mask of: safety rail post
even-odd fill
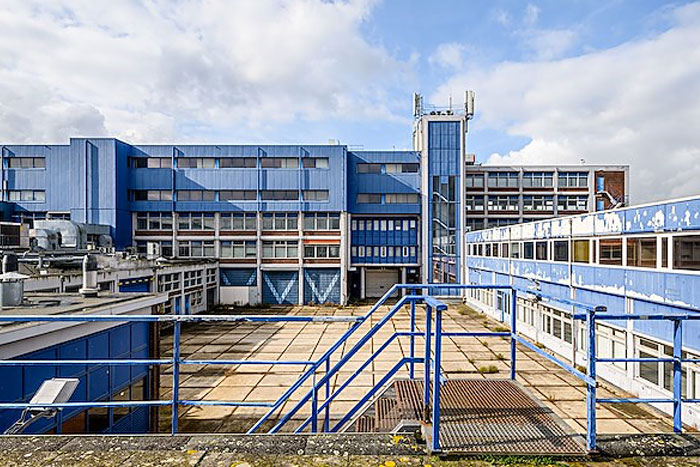
[[[432,310],[430,306],[426,306],[425,337],[424,376],[424,400],[423,415],[425,423],[430,421],[430,379],[431,357],[431,339],[432,332],[431,328],[432,324]]]
[[[442,334],[441,323],[442,315],[442,311],[440,307],[435,307],[434,311],[435,315],[434,369],[433,384],[432,427],[432,452],[438,452],[440,449],[439,439],[440,429],[440,387],[441,382],[440,377],[441,354]]]
[[[174,320],[173,343],[173,378],[172,401],[172,416],[171,435],[177,434],[178,428],[178,414],[179,392],[179,377],[180,355],[180,346],[181,324],[179,320]]]
[[[415,365],[414,359],[415,355],[415,337],[413,333],[415,332],[416,309],[416,305],[415,300],[411,300],[410,319],[410,330],[411,334],[409,339],[410,339],[409,347],[410,351],[409,376],[410,379],[414,379]],[[412,295],[417,295],[417,289],[412,289],[411,292]]]
[[[314,369],[312,376],[312,387],[311,416],[311,433],[317,433],[318,429],[318,419],[318,390],[316,384],[316,370]]]
[[[588,341],[587,350],[588,375],[591,381],[587,382],[587,395],[586,399],[587,415],[587,447],[590,452],[596,449],[596,376],[596,349],[595,326],[595,314],[598,312],[606,312],[606,307],[599,306],[592,310],[588,309],[586,315],[586,321]]]
[[[510,329],[511,333],[510,340],[511,365],[510,372],[510,379],[515,381],[516,377],[516,354],[517,342],[515,338],[517,334],[516,326],[517,316],[517,290],[513,288],[511,291],[511,304]]]
[[[325,361],[325,374],[326,378],[325,389],[325,398],[326,403],[330,397],[330,379],[328,375],[330,371],[330,354]],[[324,416],[324,427],[323,431],[328,432],[330,428],[330,402],[328,402],[325,409]]]
[[[682,353],[682,327],[680,318],[673,320],[673,399],[673,427],[675,433],[682,433],[682,407],[681,403],[682,393],[682,369],[681,365]]]

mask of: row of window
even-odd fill
[[[518,212],[521,195],[467,195],[465,201],[467,211],[484,211],[486,206],[489,211],[509,211]],[[532,211],[553,211],[554,201],[554,196],[548,195],[522,195],[523,210]],[[557,207],[559,211],[586,211],[588,208],[588,195],[557,195]]]
[[[24,201],[45,202],[46,198],[45,190],[9,190],[8,193],[8,201]]]
[[[258,158],[254,157],[233,157],[225,158],[203,157],[180,157],[175,159],[175,168],[201,169],[230,168],[258,168]],[[299,168],[299,163],[300,159],[302,168],[329,169],[329,158],[325,157],[305,157],[301,158],[295,157],[264,157],[260,159],[260,168],[276,168],[295,169]],[[130,168],[172,168],[172,158],[156,157],[131,157],[130,162]]]
[[[257,213],[219,213],[219,231],[257,231]],[[171,212],[145,212],[137,214],[136,230],[172,231],[173,225],[173,217]],[[178,213],[178,230],[209,230],[214,231],[216,227],[215,213]],[[304,231],[318,230],[323,231],[340,229],[340,213],[304,213]],[[262,230],[298,230],[298,213],[262,213]]]
[[[378,193],[357,193],[357,204],[415,204],[419,202],[419,195],[416,193],[388,193],[384,194]]]
[[[522,188],[553,188],[554,172],[523,172],[522,177]],[[487,186],[490,188],[518,188],[519,172],[490,172],[487,178]],[[588,172],[558,172],[557,180],[559,188],[579,188],[586,189],[588,186]],[[466,174],[465,182],[466,188],[484,188],[484,174]]]
[[[634,336],[632,349],[627,349],[627,331],[601,323],[596,323],[596,352],[598,358],[672,358],[673,351],[672,346],[639,336]],[[540,303],[518,299],[517,320],[538,331],[572,345],[574,344],[573,321],[570,314]],[[635,366],[634,376],[670,393],[673,389],[673,362],[647,362],[628,363]],[[681,371],[682,375],[681,388],[682,397],[695,398],[700,397],[700,366],[695,364],[683,364]],[[492,290],[472,289],[469,297],[489,307],[498,307],[502,305],[499,301],[501,293]],[[581,352],[586,350],[587,337],[585,323],[578,323],[577,347]],[[610,364],[626,371],[628,362],[615,362]],[[700,358],[683,350],[681,358],[688,359]]]
[[[254,190],[176,190],[176,201],[258,201],[258,192]],[[329,190],[281,190],[260,190],[260,200],[265,201],[300,201],[300,192],[302,196],[302,201],[329,201]],[[171,190],[131,190],[130,195],[131,201],[173,201],[173,195]]]
[[[353,246],[351,249],[351,256],[357,258],[374,257],[393,258],[391,257],[400,258],[416,257],[417,248],[414,246],[373,246],[375,247],[367,246]]]
[[[365,219],[367,220],[359,219],[353,219],[351,222],[351,231],[404,231],[415,230],[417,227],[417,221],[414,219]]]
[[[45,157],[12,157],[7,159],[7,167],[11,169],[21,169],[38,168],[45,169]]]
[[[387,174],[410,173],[419,173],[419,164],[417,163],[358,163],[357,166],[357,174],[365,174],[369,173],[378,174],[383,173]]]
[[[257,244],[255,240],[246,240],[244,241],[219,241],[219,258],[257,259]],[[179,257],[195,257],[212,258],[216,257],[216,242],[212,240],[186,240],[177,242],[177,252]],[[299,250],[299,241],[281,240],[277,241],[262,241],[262,258],[278,258],[285,259],[298,258]],[[329,245],[304,245],[304,258],[340,258],[340,246],[336,244]],[[174,251],[172,241],[155,241],[159,244],[160,255],[172,258]],[[137,253],[148,254],[148,242],[138,241],[136,245]],[[163,284],[163,288],[169,287]]]
[[[684,270],[700,270],[700,235],[677,235],[670,237],[649,236],[645,237],[623,237],[592,239],[568,240],[478,243],[469,245],[471,256],[496,257],[561,262],[590,263],[605,265],[650,268],[670,268]],[[672,258],[672,266],[669,266],[669,258]]]

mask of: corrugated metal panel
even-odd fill
[[[287,304],[298,304],[299,291],[298,271],[263,271],[262,275],[263,279],[263,303],[276,305]]]
[[[340,283],[340,270],[328,268],[309,268],[304,270],[304,303],[312,303],[316,304],[331,303],[340,303],[340,295],[341,290]]]
[[[240,268],[236,269],[232,268],[222,268],[220,271],[220,282],[221,286],[257,286],[257,270],[253,268]]]

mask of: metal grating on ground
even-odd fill
[[[441,418],[440,445],[443,452],[478,454],[536,454],[559,455],[584,455],[586,451],[582,438],[573,431],[547,407],[535,399],[519,383],[508,380],[448,380],[441,389]],[[422,411],[423,387],[422,381],[397,380],[370,409],[376,420],[372,429],[379,431],[391,431],[402,420],[420,420]],[[356,431],[369,428],[368,424],[357,423]],[[396,403],[392,404],[385,399],[394,397]]]

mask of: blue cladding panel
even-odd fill
[[[140,278],[126,279],[119,282],[119,292],[125,292],[134,293],[141,292],[141,293],[150,291],[150,285],[151,281],[150,278],[144,277],[146,278]]]
[[[348,171],[347,175],[348,183],[348,211],[354,214],[420,214],[420,202],[408,204],[373,204],[357,203],[357,193],[375,193],[379,194],[396,193],[405,194],[420,194],[420,173],[358,173],[357,165],[361,163],[382,164],[408,163],[417,164],[421,161],[419,153],[412,151],[357,151],[348,153]]]
[[[263,303],[268,304],[276,305],[289,304],[298,304],[299,290],[298,271],[262,271],[263,285]]]
[[[109,400],[109,395],[117,393],[120,388],[147,376],[147,366],[136,366],[131,369],[124,366],[113,367],[113,371],[109,372],[106,366],[71,366],[0,367],[0,401],[7,402],[28,401],[44,380],[54,377],[78,377],[80,382],[70,401],[86,401]],[[51,347],[16,357],[16,359],[58,359],[149,358],[149,323],[129,323],[84,337],[76,339]],[[122,427],[129,427],[128,432],[143,433],[148,432],[148,408],[136,410],[120,422]],[[6,429],[19,417],[20,411],[2,410],[0,414],[0,433]],[[54,428],[55,419],[44,419],[28,427],[27,433],[42,433]],[[65,422],[82,411],[80,408],[65,409],[63,418]],[[112,432],[123,432],[116,429]]]
[[[257,273],[256,269],[250,268],[220,268],[220,282],[221,286],[257,286]]]
[[[315,268],[304,269],[304,303],[322,304],[325,303],[340,303],[340,269]]]

